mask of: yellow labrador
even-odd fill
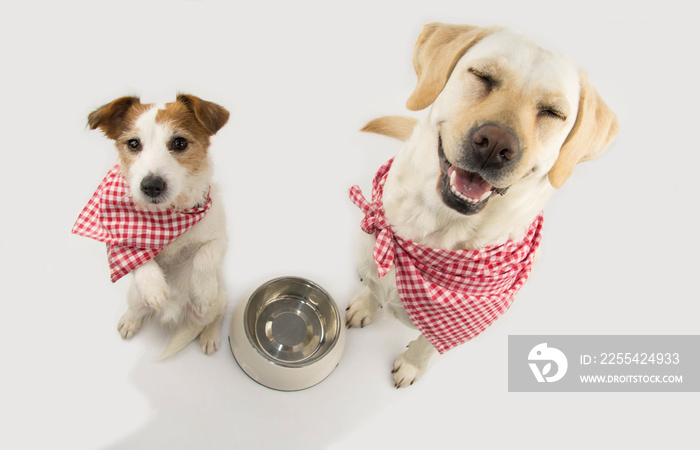
[[[433,23],[425,26],[416,44],[413,57],[418,83],[406,106],[411,110],[431,109],[420,121],[402,117],[384,117],[370,122],[363,130],[392,136],[407,141],[390,166],[383,185],[383,217],[395,236],[430,248],[454,251],[486,249],[522,241],[554,191],[562,186],[578,163],[597,157],[608,148],[618,130],[617,119],[589,82],[584,72],[566,57],[549,52],[512,30]],[[350,303],[346,317],[348,327],[362,327],[372,322],[383,305],[407,325],[415,327],[414,315],[406,314],[406,301],[397,291],[395,267],[380,278],[373,253],[377,234],[365,232],[359,248],[359,273],[366,286]],[[421,377],[436,349],[423,332],[394,363],[393,376],[396,388],[408,386]]]

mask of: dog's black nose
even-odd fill
[[[164,192],[166,188],[166,182],[162,177],[154,175],[148,175],[141,181],[140,188],[143,193],[149,197],[156,198]]]
[[[482,168],[501,169],[518,160],[521,154],[521,151],[518,138],[510,131],[497,125],[491,124],[486,124],[476,129],[472,135],[471,141],[477,157],[478,161]]]

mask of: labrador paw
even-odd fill
[[[381,308],[381,306],[378,301],[374,298],[369,288],[365,288],[360,293],[351,300],[350,304],[346,310],[346,328],[362,328],[375,320]]]
[[[397,389],[409,386],[421,378],[426,371],[431,357],[437,352],[430,342],[421,334],[417,339],[408,344],[408,349],[396,358],[394,362],[392,373],[394,381],[394,385]]]
[[[392,374],[394,382],[394,387],[398,389],[413,385],[415,381],[419,380],[425,372],[427,368],[427,364],[413,361],[406,357],[406,352],[395,359]]]

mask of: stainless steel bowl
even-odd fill
[[[331,297],[323,288],[306,279],[294,277],[284,277],[271,280],[259,287],[246,302],[241,302],[234,312],[229,333],[229,340],[234,357],[243,370],[257,382],[271,388],[286,391],[304,389],[314,385],[326,378],[338,364],[345,346],[345,329],[342,324],[340,311]]]

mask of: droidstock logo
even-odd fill
[[[547,343],[542,343],[535,346],[530,352],[528,358],[530,367],[538,382],[542,383],[547,382],[555,382],[561,379],[565,374],[568,368],[568,362],[564,353],[557,349],[552,347],[547,347]],[[552,370],[552,362],[556,363],[556,373],[550,374]],[[546,362],[541,369],[538,366],[537,362]]]

